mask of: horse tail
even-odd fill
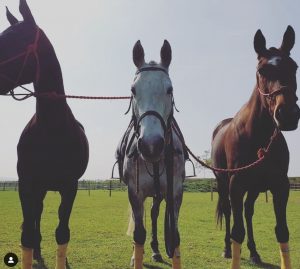
[[[223,216],[225,216],[226,217],[228,213],[230,218],[230,210],[229,190],[229,185],[228,178],[226,177],[221,177],[221,178],[216,175],[217,180],[218,196],[218,200],[216,210],[216,215],[215,213],[216,219],[216,223],[222,230],[222,226]]]
[[[217,205],[215,214],[217,227],[219,226],[221,230],[222,228],[223,213],[224,214],[222,207],[222,200],[219,194]]]

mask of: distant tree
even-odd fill
[[[199,156],[196,157],[198,158],[208,165],[211,165],[212,163],[212,161],[210,157],[210,152],[209,150],[205,150],[203,154]],[[196,161],[195,167],[199,174],[203,171],[203,175],[204,179],[206,177],[206,173],[205,173],[207,168],[203,166],[197,162]]]

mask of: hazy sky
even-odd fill
[[[135,69],[132,59],[132,47],[139,38],[144,48],[147,60],[159,60],[160,49],[165,38],[172,46],[173,58],[170,68],[170,74],[173,84],[175,100],[180,112],[175,114],[189,147],[199,155],[210,149],[211,133],[220,120],[233,116],[249,98],[256,82],[255,77],[257,59],[253,47],[253,36],[260,27],[266,38],[268,47],[280,46],[283,34],[289,24],[294,27],[296,34],[296,44],[290,55],[300,65],[300,28],[300,1],[258,0],[247,1],[185,0],[88,0],[84,1],[68,0],[27,0],[38,25],[43,29],[53,44],[62,68],[66,93],[82,95],[129,95]],[[123,116],[128,106],[128,100],[114,101],[93,101],[67,100],[76,118],[84,124],[90,145],[90,162],[84,177],[90,179],[101,179],[110,177],[116,147],[130,120],[131,115]],[[0,97],[1,124],[0,157],[0,176],[17,178],[16,167],[17,158],[16,147],[20,134],[35,110],[35,98],[18,103],[7,97]],[[299,130],[288,133],[284,133],[288,143],[291,157],[289,176],[300,176],[300,151]],[[0,16],[1,30],[5,30],[8,25],[5,14],[5,4],[17,18],[21,18],[18,9],[19,0],[0,1]],[[299,71],[297,77],[299,82]]]

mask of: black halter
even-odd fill
[[[161,71],[167,74],[168,75],[169,75],[168,70],[162,67],[153,66],[149,66],[147,67],[143,67],[137,70],[135,74],[136,75],[137,75],[142,72],[147,71]]]

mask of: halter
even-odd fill
[[[273,101],[275,97],[281,94],[283,94],[285,88],[288,88],[288,86],[282,86],[278,89],[270,93],[265,93],[264,90],[263,92],[259,86],[259,79],[261,76],[257,71],[257,88],[260,94],[270,100]]]
[[[40,64],[37,49],[38,51],[38,43],[40,38],[40,34],[41,30],[37,25],[36,30],[36,32],[35,37],[33,43],[29,44],[24,52],[22,52],[16,55],[1,62],[0,61],[0,66],[2,66],[10,63],[24,56],[24,60],[20,70],[16,79],[17,80],[14,80],[3,74],[0,74],[3,78],[14,84],[13,88],[11,91],[10,89],[10,94],[14,99],[19,100],[23,100],[28,98],[35,94],[34,93],[26,94],[25,97],[21,98],[17,98],[15,95],[14,90],[18,85],[24,71],[24,69],[28,61],[30,55],[33,54],[34,57],[36,61],[36,66],[35,83],[39,82],[40,76]],[[21,85],[20,87],[24,89]],[[25,90],[30,91],[26,89],[25,87]]]
[[[147,71],[161,71],[165,73],[169,76],[168,70],[162,67],[152,66],[147,66],[149,67],[144,67],[137,70],[135,74],[136,75],[137,75],[142,72]]]

